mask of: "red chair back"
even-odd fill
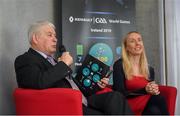
[[[166,86],[160,85],[159,88],[162,96],[163,95],[165,97],[167,104],[167,105],[170,115],[174,115],[176,106],[176,102],[177,90],[175,87],[170,86]]]
[[[39,115],[48,115],[46,114],[53,115],[57,114],[60,115],[60,114],[67,115],[82,115],[82,95],[80,91],[71,89],[63,88],[55,88],[40,90],[26,89],[16,88],[13,95],[14,95],[15,104],[16,108],[16,113],[19,115],[30,115],[34,114]]]

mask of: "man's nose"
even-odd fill
[[[55,37],[53,37],[53,39],[56,43],[57,42],[57,38]]]

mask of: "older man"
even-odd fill
[[[53,56],[56,51],[57,39],[56,37],[55,26],[51,23],[47,21],[41,21],[35,23],[30,26],[28,34],[30,45],[31,46],[27,52],[22,55],[18,56],[15,61],[15,68],[18,86],[22,88],[43,89],[50,88],[54,88],[58,87],[67,88],[79,89],[74,82],[74,81],[68,78],[72,71],[69,66],[73,63],[73,59],[69,53],[70,52],[64,52],[61,57],[59,57],[57,61],[53,58]],[[109,93],[105,93],[97,95],[93,95],[87,98],[83,97],[82,101],[83,105],[83,110],[84,114],[131,114],[131,111],[128,106],[124,98],[120,93],[116,92],[107,92]],[[101,88],[105,88],[108,83],[108,82],[104,77],[99,84],[98,82],[98,84]]]

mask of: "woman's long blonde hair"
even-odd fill
[[[133,68],[132,70],[132,65],[129,58],[129,55],[126,49],[127,45],[126,46],[127,42],[127,38],[128,39],[130,34],[135,33],[140,34],[138,35],[142,35],[140,33],[135,31],[132,31],[128,33],[127,34],[123,40],[122,45],[122,59],[123,63],[122,61],[124,71],[125,73],[126,79],[128,79],[128,80],[132,78]],[[145,49],[143,48],[144,49],[140,57],[140,62],[139,60],[140,66],[140,72],[143,76],[144,77],[148,80],[149,80],[148,75],[149,77],[149,72],[147,58],[146,59]]]

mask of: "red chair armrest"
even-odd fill
[[[174,115],[176,102],[177,90],[175,87],[170,86],[166,86],[160,85],[159,87],[161,95],[163,95],[165,97],[167,104],[167,105],[170,115]]]
[[[98,94],[104,94],[102,93],[112,92],[113,90],[109,87],[107,87],[95,93]]]
[[[41,90],[27,89],[16,88],[13,95],[14,95],[15,102],[16,108],[16,112],[18,115],[23,114],[35,114],[37,115],[52,114],[50,115],[59,114],[57,115],[61,114],[72,115],[70,114],[82,115],[82,95],[80,91],[67,88],[53,88]]]

